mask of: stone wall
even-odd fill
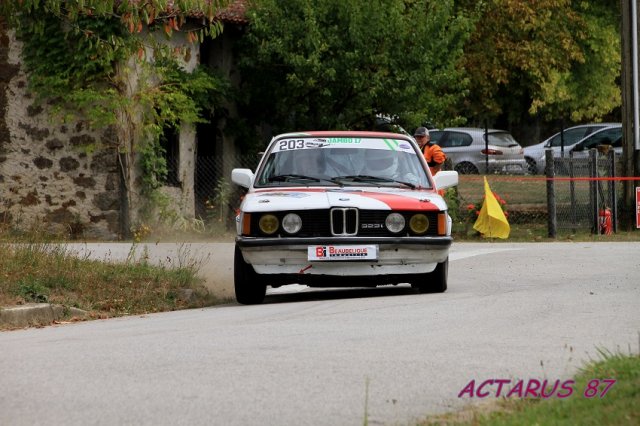
[[[176,213],[187,219],[193,219],[195,216],[195,196],[194,192],[195,180],[194,170],[195,166],[196,136],[194,125],[182,123],[179,135],[179,149],[177,163],[177,177],[180,184],[180,188],[162,187],[163,192],[173,199],[173,204],[176,208]],[[176,33],[169,41],[163,40],[164,36],[158,38],[158,42],[168,43],[172,49],[182,49],[183,54],[177,57],[186,72],[193,72],[200,62],[199,49],[199,43],[193,43],[188,42],[184,33]]]
[[[36,228],[68,236],[101,239],[115,239],[119,237],[120,211],[120,176],[115,149],[108,147],[113,145],[115,134],[111,131],[99,132],[89,131],[84,123],[62,124],[52,121],[47,105],[37,105],[27,90],[27,78],[21,63],[20,53],[23,45],[16,40],[13,32],[0,21],[0,218],[7,227],[26,230]]]
[[[99,132],[91,130],[82,122],[63,124],[55,120],[48,105],[38,105],[27,89],[27,76],[21,62],[22,43],[15,39],[15,34],[0,20],[0,229],[7,228],[26,230],[37,228],[66,236],[93,239],[117,239],[127,235],[130,229],[142,225],[140,211],[144,203],[141,198],[139,157],[135,152],[137,133],[121,133],[126,126]],[[170,206],[180,218],[193,219],[195,215],[194,175],[197,139],[196,126],[184,124],[180,131],[177,164],[178,186],[161,187],[161,191],[171,199]],[[230,39],[223,34],[214,44],[207,65],[221,70],[233,81],[232,41],[240,34],[237,28]],[[184,34],[177,33],[169,42],[159,35],[158,41],[168,44],[173,50],[182,52],[180,59],[185,70],[191,72],[201,61],[199,43],[189,43]],[[139,79],[144,78],[133,60],[123,65],[128,77],[128,88],[132,95],[139,89]],[[126,192],[116,151],[113,147],[120,145],[131,150],[126,184],[131,190]],[[234,159],[235,150],[233,139],[226,140],[221,122],[222,154]],[[235,109],[232,104],[226,107],[236,116]],[[149,50],[146,55],[153,58],[153,52]],[[141,35],[147,37],[148,33],[145,29]],[[230,170],[226,170],[224,176],[230,175]],[[118,140],[129,142],[118,144]]]

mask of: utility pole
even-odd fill
[[[640,139],[638,118],[639,110],[638,63],[638,0],[621,0],[622,23],[621,28],[622,66],[621,74],[622,104],[623,150],[623,176],[634,177],[640,177]],[[621,219],[622,228],[629,230],[635,228],[635,187],[640,185],[640,181],[623,181],[623,205]]]

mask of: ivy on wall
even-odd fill
[[[132,167],[142,167],[142,195],[150,199],[162,184],[168,170],[160,140],[165,128],[180,129],[181,125],[202,122],[220,102],[228,84],[223,79],[202,66],[189,73],[183,68],[184,56],[206,37],[216,37],[222,30],[222,24],[215,19],[216,12],[228,4],[229,0],[148,0],[144,2],[120,0],[4,0],[0,4],[0,13],[16,31],[17,36],[24,44],[23,59],[28,75],[28,86],[38,102],[47,102],[61,121],[85,121],[95,130],[113,126],[121,130],[111,146],[130,160],[120,163],[130,193],[133,189]],[[172,48],[165,41],[178,36],[190,47]],[[140,161],[134,159],[133,154],[140,155]],[[136,79],[130,78],[133,72],[137,73]]]

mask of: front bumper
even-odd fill
[[[381,237],[373,238],[343,237],[321,238],[259,238],[238,236],[235,243],[241,251],[246,262],[252,265],[257,274],[301,274],[339,276],[365,276],[419,274],[432,272],[438,263],[444,262],[447,258],[452,241],[451,236],[433,237]],[[329,245],[374,245],[378,247],[377,260],[313,261],[308,260],[308,248],[314,246],[327,246]]]

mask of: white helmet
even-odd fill
[[[367,149],[365,158],[367,170],[369,170],[372,175],[381,177],[392,178],[396,175],[398,160],[397,154],[389,150]]]
[[[330,149],[330,153],[327,157],[328,169],[332,175],[338,176],[341,175],[351,175],[358,174],[362,168],[362,159],[361,150],[356,148],[336,148]]]

